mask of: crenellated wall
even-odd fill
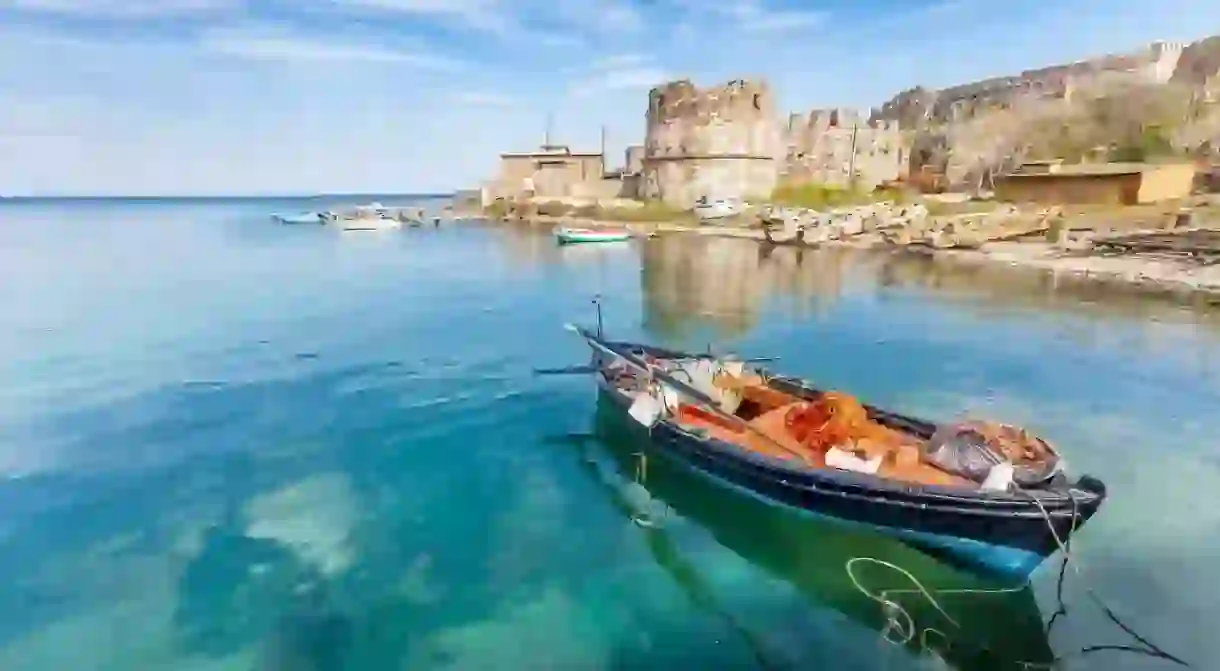
[[[679,207],[691,207],[699,197],[725,198],[769,194],[775,185],[782,153],[781,137],[771,91],[767,83],[736,80],[724,85],[699,89],[690,80],[679,80],[651,89],[646,117],[642,194],[646,198],[660,200]]]
[[[808,115],[791,114],[785,134],[787,151],[780,178],[794,183],[813,182],[830,185],[847,186],[854,181],[859,188],[870,189],[906,174],[909,151],[897,120],[868,120],[857,110],[837,108],[811,111]]]
[[[1119,81],[1135,80],[1153,83],[1167,83],[1172,79],[1188,46],[1179,42],[1157,42],[1129,53],[1110,55],[1072,63],[1027,70],[1015,75],[996,77],[938,90],[918,87],[901,92],[874,111],[872,118],[898,121],[905,129],[928,123],[950,123],[967,120],[985,112],[1009,109],[1027,100],[1069,99],[1075,89]]]

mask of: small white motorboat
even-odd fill
[[[745,205],[739,198],[732,198],[712,199],[707,196],[703,196],[697,201],[693,210],[701,222],[709,222],[734,216],[741,214],[745,210]]]
[[[344,231],[364,231],[394,229],[401,228],[402,222],[390,217],[382,216],[363,216],[359,217],[339,219],[339,223]]]

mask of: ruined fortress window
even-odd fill
[[[761,110],[761,94],[755,93],[753,96],[753,105],[756,110]]]

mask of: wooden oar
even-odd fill
[[[581,365],[556,368],[550,368],[534,369],[533,372],[536,375],[557,375],[580,374],[590,374],[596,372],[597,369],[590,364]]]
[[[694,400],[716,415],[766,440],[782,450],[799,458],[806,463],[810,462],[807,455],[791,448],[736,415],[724,411],[716,401],[702,392],[675,378],[656,367],[652,367],[632,354],[621,350],[595,336],[579,326],[568,324],[566,328],[582,336],[592,346],[616,358],[622,359],[645,374],[671,387],[680,393]]]
[[[533,370],[533,374],[538,375],[559,375],[582,374],[591,374],[597,371],[597,367],[590,364],[572,366],[555,368],[538,368]],[[729,361],[740,361],[744,363],[754,363],[775,361],[779,357],[757,357],[759,358],[735,359],[725,359]],[[711,355],[700,355],[692,358],[699,359],[703,359],[716,358]]]

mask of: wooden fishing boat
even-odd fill
[[[584,228],[561,227],[554,232],[559,244],[565,244],[622,241],[630,239],[632,235],[629,229],[621,228],[606,228],[602,229]]]
[[[852,525],[838,524],[760,501],[758,497],[730,496],[714,482],[660,455],[656,445],[646,443],[648,430],[625,418],[620,407],[602,393],[592,419],[592,435],[569,434],[559,440],[573,445],[576,465],[599,487],[613,507],[648,530],[647,547],[657,555],[657,566],[667,570],[681,560],[682,552],[668,530],[671,512],[707,531],[719,544],[805,595],[815,609],[830,608],[862,626],[893,637],[917,655],[929,644],[912,629],[904,640],[891,629],[894,615],[873,597],[884,593],[897,600],[920,629],[931,626],[945,633],[949,640],[930,642],[952,669],[993,671],[1051,667],[1055,658],[1032,585],[1013,588],[1003,582],[941,562],[896,539]],[[693,559],[675,567],[683,577],[673,583],[684,588],[699,575],[700,566]],[[973,598],[928,600],[915,589],[914,579],[935,594],[971,592]],[[632,481],[650,493],[645,499],[623,485]],[[698,590],[706,597],[717,593],[711,585]],[[903,590],[901,598],[892,590]]]
[[[1069,479],[1054,448],[1037,438],[1014,447],[1009,430],[992,436],[980,425],[939,425],[860,403],[843,394],[823,391],[797,378],[778,376],[742,361],[722,360],[635,343],[608,341],[585,329],[569,325],[593,349],[593,364],[582,371],[595,374],[600,390],[625,414],[647,427],[658,452],[721,484],[765,501],[839,521],[868,526],[962,567],[994,576],[1024,580],[1096,512],[1107,494],[1103,482],[1089,476]]]

